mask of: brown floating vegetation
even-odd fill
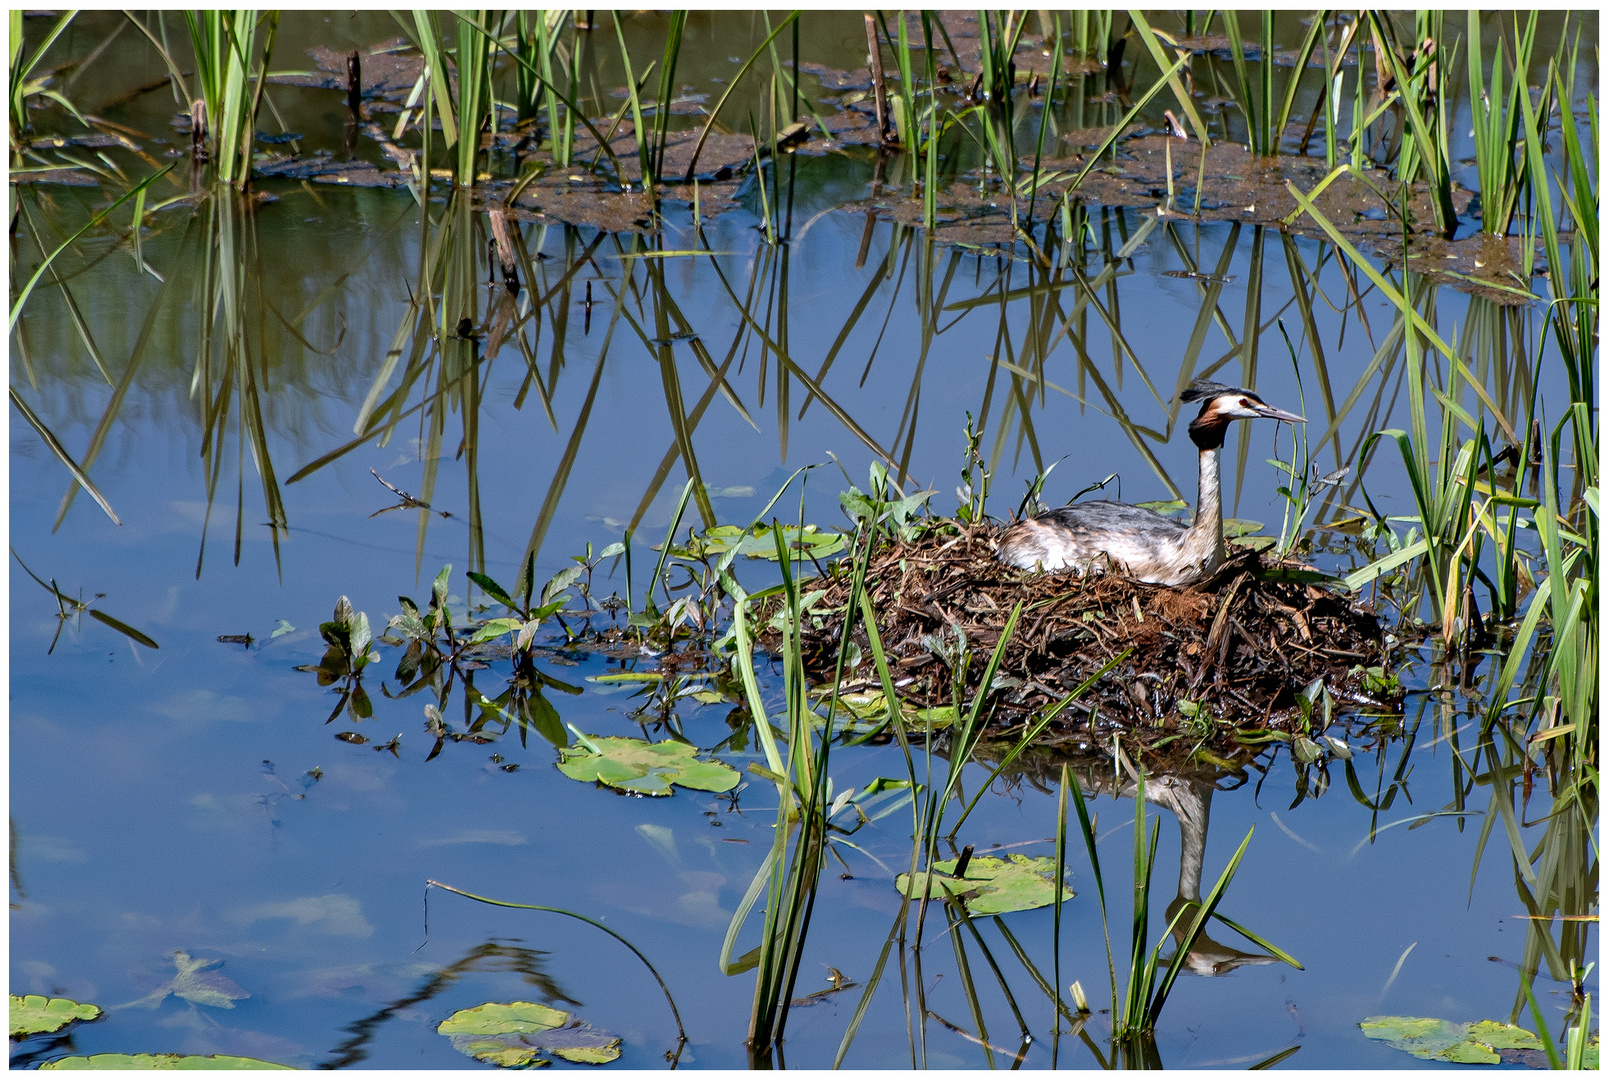
[[[958,672],[968,701],[1017,604],[1023,607],[994,682],[994,723],[1014,726],[1061,701],[1104,667],[1111,668],[1060,714],[1041,739],[1042,743],[1099,745],[1119,730],[1152,744],[1176,733],[1209,739],[1265,741],[1296,730],[1322,703],[1316,679],[1339,705],[1395,712],[1400,704],[1394,681],[1383,677],[1389,646],[1375,613],[1298,563],[1266,561],[1251,549],[1234,556],[1206,583],[1187,589],[1141,584],[1117,575],[1029,574],[1004,565],[993,556],[994,525],[942,521],[919,531],[913,539],[885,538],[872,553],[865,584],[898,693],[907,706],[939,709],[953,704]],[[851,579],[848,560],[800,587],[805,594],[824,589],[804,637],[807,671],[829,679]],[[881,684],[868,661],[840,689],[876,692]],[[868,657],[871,649],[863,626],[856,627],[855,640]]]

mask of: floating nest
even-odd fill
[[[1059,701],[1109,664],[1113,665],[1051,724],[1045,742],[1102,745],[1114,731],[1132,732],[1153,745],[1174,732],[1203,738],[1260,741],[1300,728],[1304,690],[1320,679],[1339,707],[1396,712],[1401,700],[1382,689],[1388,656],[1380,621],[1370,611],[1309,567],[1268,561],[1250,549],[1235,555],[1208,581],[1184,589],[1145,584],[1114,575],[1033,574],[1007,567],[993,555],[994,525],[947,522],[925,528],[912,540],[882,540],[872,554],[866,584],[898,692],[908,707],[939,708],[953,704],[954,672],[963,667],[969,701],[1015,607],[1023,608],[995,679],[994,725],[1018,725],[1046,705]],[[824,590],[804,635],[807,671],[814,677],[831,679],[851,586],[852,564],[847,558],[801,587]],[[879,685],[864,626],[857,624],[852,635],[864,658],[841,688],[875,690]]]

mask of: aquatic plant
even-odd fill
[[[1481,32],[1482,12],[1469,12],[1466,53],[1481,207],[1481,230],[1490,235],[1507,236],[1520,201],[1521,193],[1529,181],[1522,123],[1523,110],[1519,98],[1528,93],[1527,85],[1532,59],[1538,13],[1531,11],[1522,34],[1517,13],[1514,17],[1513,60],[1509,61],[1501,31],[1492,56],[1489,79],[1485,73],[1486,63]],[[1504,68],[1509,70],[1509,86],[1505,95]]]
[[[267,67],[277,30],[279,15],[277,11],[260,14],[252,10],[185,11],[196,65],[196,88],[203,111],[192,111],[192,142],[199,144],[203,139],[220,181],[242,187],[250,177],[253,141],[266,82]],[[185,85],[175,74],[177,84]]]
[[[9,118],[13,161],[20,159],[27,133],[32,127],[29,115],[29,98],[43,96],[58,103],[83,124],[84,120],[75,105],[58,90],[52,87],[50,75],[37,78],[32,77],[39,62],[52,45],[68,27],[78,11],[68,11],[59,17],[43,40],[30,53],[25,40],[23,26],[23,9],[11,9],[8,22],[9,32],[8,70],[9,78]]]
[[[1593,823],[1597,820],[1596,126],[1580,123],[1567,49],[1550,69],[1541,101],[1524,92],[1506,53],[1487,84],[1474,20],[1462,46],[1427,15],[1393,25],[1322,12],[1305,31],[1303,62],[1281,75],[1270,62],[1271,20],[1263,20],[1261,54],[1194,57],[1191,38],[1211,25],[1186,14],[1182,36],[1134,17],[1133,39],[1147,68],[1126,88],[1112,12],[1057,13],[1040,33],[1052,70],[1036,87],[1011,76],[1013,46],[1033,40],[1032,15],[985,12],[979,33],[987,39],[985,101],[958,104],[962,87],[938,76],[945,31],[930,13],[883,22],[878,53],[890,50],[890,110],[905,153],[875,156],[868,166],[889,195],[920,193],[923,229],[869,212],[854,277],[841,305],[802,308],[791,234],[793,162],[775,153],[789,127],[803,120],[796,73],[791,76],[775,37],[798,19],[766,21],[765,37],[702,122],[703,132],[744,127],[753,135],[752,181],[767,242],[741,264],[710,246],[695,208],[693,242],[673,241],[677,206],[644,208],[648,236],[592,235],[556,224],[521,224],[511,212],[519,189],[493,188],[511,211],[503,220],[458,197],[444,205],[426,199],[434,129],[427,115],[415,191],[422,208],[419,271],[355,424],[354,438],[294,475],[292,481],[418,420],[425,485],[415,497],[381,480],[418,517],[417,563],[431,522],[465,513],[472,599],[465,621],[446,593],[404,608],[410,621],[393,627],[403,692],[429,695],[428,730],[443,744],[533,729],[558,745],[569,741],[549,691],[576,693],[529,662],[537,632],[570,645],[602,607],[590,593],[599,560],[619,558],[626,577],[620,617],[609,625],[622,642],[712,645],[730,621],[732,559],[768,550],[792,584],[746,599],[744,661],[730,672],[651,678],[645,670],[641,712],[679,733],[674,709],[742,697],[754,725],[732,738],[771,740],[762,777],[810,812],[778,825],[779,844],[734,936],[754,932],[753,905],[775,898],[757,965],[751,1029],[761,1046],[776,1042],[809,950],[810,895],[843,836],[834,827],[860,805],[854,794],[830,786],[824,709],[841,746],[877,731],[898,739],[911,764],[913,874],[939,885],[910,913],[941,914],[963,977],[971,1029],[936,1017],[923,989],[907,1002],[916,1025],[943,1024],[992,1054],[985,967],[1001,982],[1002,998],[1026,1031],[1018,990],[1000,975],[998,941],[1011,948],[1053,1008],[1077,1028],[1085,1014],[1063,1000],[1058,940],[1049,964],[991,921],[944,897],[945,873],[964,870],[961,854],[939,855],[1027,741],[965,795],[948,789],[1000,695],[944,686],[950,704],[930,709],[884,677],[897,673],[871,606],[850,604],[850,620],[881,636],[859,656],[889,693],[852,701],[800,691],[807,623],[822,612],[803,576],[830,533],[770,523],[723,532],[711,497],[717,456],[731,452],[707,427],[699,427],[717,397],[754,426],[768,403],[782,454],[793,424],[819,403],[877,463],[866,492],[852,491],[844,504],[862,536],[897,533],[904,542],[926,528],[912,474],[925,389],[931,421],[934,380],[949,373],[947,337],[963,319],[966,331],[995,332],[983,392],[968,425],[968,470],[960,503],[981,523],[990,476],[1010,455],[1033,463],[1027,503],[1048,498],[1061,432],[1043,430],[1047,394],[1063,395],[1111,416],[1100,430],[1121,431],[1147,462],[1162,496],[1178,493],[1158,445],[1176,436],[1178,383],[1238,362],[1245,383],[1258,375],[1260,336],[1282,322],[1283,286],[1266,280],[1267,221],[1203,231],[1178,218],[1190,209],[1189,173],[1177,193],[1174,161],[1197,152],[1196,213],[1202,213],[1206,132],[1170,144],[1163,217],[1093,203],[1084,183],[1110,167],[1126,126],[1155,123],[1152,104],[1220,71],[1245,117],[1247,141],[1280,151],[1280,136],[1323,122],[1332,180],[1358,191],[1390,188],[1387,214],[1404,227],[1387,265],[1367,250],[1354,221],[1292,215],[1298,231],[1280,236],[1300,331],[1285,340],[1324,436],[1277,465],[1289,508],[1278,546],[1345,544],[1353,585],[1401,617],[1395,630],[1416,641],[1422,630],[1437,687],[1473,680],[1476,692],[1458,700],[1477,732],[1439,700],[1419,716],[1365,720],[1379,727],[1380,776],[1366,793],[1362,764],[1334,754],[1318,732],[1333,688],[1311,685],[1300,696],[1309,725],[1288,742],[1299,762],[1299,795],[1314,796],[1343,761],[1348,787],[1373,818],[1406,789],[1411,753],[1386,761],[1387,734],[1412,738],[1422,717],[1453,757],[1454,808],[1459,825],[1484,786],[1492,802],[1481,823],[1480,849],[1502,851],[1506,837],[1529,925],[1521,967],[1580,985],[1589,955]],[[603,62],[631,72],[619,105],[580,93],[600,64],[570,14],[486,19],[484,12],[433,27],[441,35],[430,78],[420,85],[432,110],[444,78],[455,138],[452,171],[467,184],[505,160],[479,147],[500,118],[492,93],[501,73],[511,77],[521,120],[545,119],[550,146],[529,165],[525,191],[551,163],[595,171],[606,181],[639,176],[645,190],[665,196],[677,177],[664,175],[682,24],[669,20],[663,50],[627,51],[630,26],[601,24]],[[206,207],[181,253],[198,241],[219,248],[218,263],[195,260],[206,276],[190,307],[214,310],[206,361],[194,371],[209,507],[235,421],[258,463],[271,508],[270,424],[259,370],[274,345],[251,340],[263,284],[251,256],[257,237],[243,217]],[[585,471],[585,439],[599,437],[600,388],[639,344],[656,372],[671,428],[663,455],[648,455],[648,478],[620,543],[586,556],[543,586],[534,559]],[[1444,228],[1458,115],[1457,47],[1467,47],[1485,230],[1497,236],[1519,225],[1522,261],[1541,243],[1546,305],[1534,318],[1485,296],[1464,307],[1454,332],[1445,285],[1458,275],[1432,272],[1419,246],[1427,221]],[[480,524],[487,366],[501,348],[520,365],[516,407],[533,400],[560,439],[537,488],[521,573],[510,590],[487,574]],[[1196,319],[1167,368],[1146,357],[1123,276],[1146,244],[1178,269]],[[1010,203],[999,247],[947,245],[939,211],[947,188],[973,181],[980,160]],[[1137,1040],[1119,1047],[1118,1061],[1151,1063],[1144,1030],[1167,1000],[1171,963],[1134,933],[1119,1015]],[[865,373],[901,349],[916,358],[907,382],[879,392],[879,407],[905,400],[897,425],[877,426],[828,379],[842,356],[865,355]],[[28,420],[83,483],[142,357],[162,343],[140,331],[125,371],[113,369],[85,335],[84,346],[114,389],[80,469],[14,387],[13,397]],[[479,688],[452,674],[454,662],[499,639],[513,644],[507,685],[483,675]],[[42,267],[12,309],[18,362],[32,377],[19,314],[23,299],[47,291],[71,304],[71,268]],[[677,258],[736,327],[718,346],[666,261]],[[517,268],[514,291],[480,300],[481,253],[492,239]],[[1369,335],[1361,370],[1341,374],[1334,338],[1320,343],[1326,304],[1347,334]],[[1233,732],[1196,701],[1183,700],[1177,749]],[[468,510],[447,510],[437,463],[463,448]],[[578,372],[581,384],[559,393],[597,304],[609,307],[601,349],[590,341]],[[686,473],[676,512],[657,552],[639,530]],[[801,354],[800,318],[835,319],[819,367]],[[1352,674],[1372,698],[1412,677],[1371,661]],[[948,636],[935,641],[975,680],[990,650]],[[1524,806],[1534,780],[1554,801],[1543,837],[1530,834]],[[482,67],[478,106],[452,101],[454,70]],[[759,638],[784,661],[779,710],[762,666],[755,668]],[[1062,133],[1112,126],[1070,166]],[[923,915],[897,923],[883,957],[902,959]],[[1511,301],[1531,297],[1528,261],[1508,284],[1478,281]],[[1062,51],[1093,55],[1110,63],[1107,74],[1067,72]],[[25,238],[52,248],[33,208],[43,203],[21,194]],[[745,95],[732,92],[763,51],[772,67],[746,83],[751,117],[733,121]],[[1392,507],[1379,498],[1383,480],[1404,477],[1413,505]],[[1327,73],[1310,118],[1294,115],[1294,101]],[[1024,718],[1024,739],[1053,721],[1056,701]],[[1207,919],[1204,901],[1172,922],[1175,937]],[[1542,398],[1539,388],[1563,369],[1569,402]],[[1375,47],[1378,94],[1368,96],[1369,74],[1350,65]],[[1398,181],[1361,167],[1366,149],[1396,167]],[[463,690],[462,725],[442,716],[450,690]],[[1438,44],[1439,69],[1416,47],[1421,24]],[[1136,881],[1153,870],[1154,848],[1135,849]],[[610,146],[632,118],[625,171]],[[1513,39],[1529,53],[1548,49],[1517,22]],[[1590,1026],[1590,1003],[1573,1002],[1572,1033]],[[331,632],[355,649],[356,611]],[[138,227],[118,252],[144,264]],[[1056,881],[1065,865],[1065,808],[1058,825]],[[746,663],[764,709],[756,711],[740,670]],[[586,154],[574,153],[579,126],[597,138]],[[1383,139],[1367,131],[1380,119],[1403,130]],[[1393,307],[1382,329],[1373,300],[1385,295]],[[1040,613],[1008,617],[1026,635]],[[357,716],[356,685],[336,709]],[[1307,457],[1333,453],[1336,461],[1317,471]],[[1237,464],[1237,494],[1250,448],[1242,443]],[[1058,230],[1036,231],[1036,209]],[[1074,473],[1072,490],[1100,480]],[[1320,192],[1299,194],[1316,211]]]
[[[1216,909],[1235,874],[1255,831],[1250,829],[1205,899],[1183,905],[1170,917],[1165,933],[1148,949],[1150,920],[1150,886],[1158,839],[1159,822],[1153,822],[1147,835],[1143,774],[1136,774],[1133,868],[1133,899],[1128,976],[1120,998],[1108,933],[1107,950],[1111,989],[1114,1038],[1142,1060],[1145,1052],[1143,1037],[1154,1029],[1183,962],[1210,919],[1216,917],[1282,961],[1300,970],[1301,963],[1255,934],[1216,914]],[[1100,899],[1103,931],[1106,927],[1107,903],[1093,825],[1078,784],[1072,784],[1070,788]],[[1161,948],[1170,938],[1177,938],[1176,948],[1165,971],[1161,966]]]
[[[1245,47],[1242,41],[1237,12],[1225,11],[1222,16],[1224,29],[1229,41],[1235,79],[1231,85],[1235,92],[1235,99],[1246,123],[1247,145],[1252,153],[1263,156],[1277,155],[1292,114],[1299,87],[1313,53],[1323,35],[1325,21],[1322,12],[1312,18],[1309,28],[1294,56],[1294,62],[1286,78],[1283,94],[1276,97],[1274,86],[1275,65],[1270,60],[1274,53],[1273,11],[1265,10],[1260,13],[1258,84],[1253,85],[1244,60]]]

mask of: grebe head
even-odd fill
[[[1196,380],[1179,396],[1182,402],[1202,401],[1202,408],[1196,422],[1214,425],[1225,424],[1228,420],[1265,418],[1294,423],[1306,422],[1304,417],[1268,405],[1253,391],[1204,380]]]
[[[1268,405],[1257,395],[1251,391],[1205,380],[1196,380],[1179,396],[1182,402],[1202,401],[1201,413],[1188,427],[1189,437],[1203,453],[1222,447],[1230,420],[1264,418],[1294,423],[1306,421],[1303,417]]]

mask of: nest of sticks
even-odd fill
[[[1232,556],[1210,580],[1185,588],[1143,584],[1116,575],[1034,574],[1008,567],[994,557],[994,525],[943,522],[924,527],[913,540],[883,539],[871,556],[866,585],[898,692],[909,707],[932,708],[953,704],[954,671],[964,665],[970,700],[1016,604],[1024,606],[994,682],[993,724],[1017,725],[1048,704],[1058,702],[1110,662],[1118,661],[1057,718],[1043,736],[1047,742],[1101,744],[1115,731],[1133,732],[1152,744],[1173,732],[1226,738],[1266,731],[1293,731],[1302,719],[1302,691],[1320,678],[1341,707],[1396,712],[1401,702],[1366,692],[1367,668],[1387,666],[1388,656],[1381,625],[1374,613],[1297,563],[1274,564],[1248,549]],[[847,558],[802,586],[806,590],[825,589],[803,638],[807,669],[813,677],[832,678],[853,572]],[[842,683],[843,690],[880,687],[863,624],[852,631],[864,659]]]

